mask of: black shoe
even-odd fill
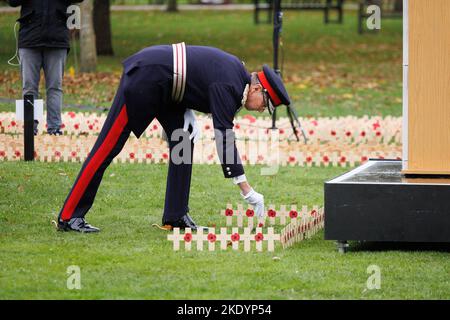
[[[192,231],[196,231],[197,229],[201,228],[206,231],[209,229],[206,227],[196,225],[196,224],[188,214],[183,215],[178,221],[173,222],[163,221],[163,225],[166,227],[170,226],[172,228],[170,229],[177,228],[183,229],[187,228],[191,228]]]
[[[63,133],[60,129],[55,129],[53,130],[48,130],[48,134],[51,135],[59,136],[64,134]]]
[[[75,231],[85,233],[99,232],[100,230],[101,229],[92,226],[86,222],[84,218],[73,218],[68,221],[65,221],[59,220],[58,225],[58,230],[61,231]]]

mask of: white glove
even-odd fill
[[[197,124],[194,112],[190,109],[186,109],[185,113],[184,114],[184,122],[183,131],[186,132],[188,131],[189,125],[191,125],[193,129],[191,135],[190,133],[189,139],[193,139],[193,143],[195,143],[200,137],[200,129],[198,125]]]
[[[253,190],[253,187],[248,194],[244,195],[241,192],[241,195],[246,202],[254,206],[256,216],[260,218],[263,218],[265,214],[264,201],[264,195],[260,194]]]

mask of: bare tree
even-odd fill
[[[110,15],[110,0],[94,0],[94,14],[93,12],[94,20],[94,27],[96,39],[96,49],[98,55],[114,55],[112,44],[111,28]]]
[[[93,0],[84,0],[81,4],[81,19],[80,42],[80,72],[92,72],[96,70],[97,59],[94,27],[93,24]]]

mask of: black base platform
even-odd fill
[[[338,249],[345,252],[348,240],[384,242],[450,242],[450,178],[442,178],[428,177],[414,178],[406,177],[401,174],[402,165],[401,161],[389,160],[372,160],[354,170],[325,183],[325,240],[338,240]]]

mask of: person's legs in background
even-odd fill
[[[43,67],[45,76],[46,88],[46,95],[47,99],[46,103],[47,109],[47,132],[50,134],[59,135],[63,134],[60,130],[61,124],[61,115],[63,94],[62,83],[67,54],[67,49],[63,48],[45,48],[43,51]]]
[[[40,70],[43,63],[42,48],[19,48],[20,66],[22,81],[23,95],[32,94],[35,100],[38,99],[39,93]],[[38,125],[38,121],[34,120],[34,134],[37,135]]]

